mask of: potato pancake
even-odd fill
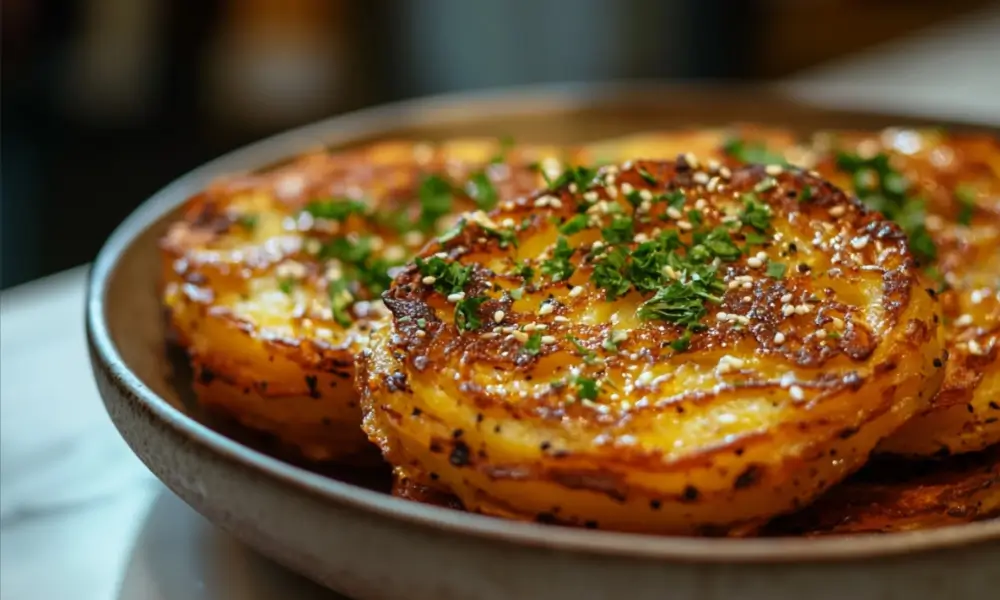
[[[642,161],[599,170],[573,167],[532,196],[502,203],[493,213],[472,212],[397,275],[384,298],[392,323],[373,332],[369,347],[360,357],[357,378],[368,433],[404,481],[455,495],[469,511],[607,529],[659,533],[739,534],[754,530],[772,517],[804,505],[862,465],[875,445],[926,406],[944,374],[939,307],[899,228],[818,177],[793,168],[754,166],[731,168],[687,154],[672,162]]]
[[[878,450],[917,457],[977,451],[1000,442],[1000,143],[995,136],[897,128],[876,132],[820,132],[804,144],[788,131],[741,124],[730,128],[640,134],[589,145],[580,153],[582,157],[616,161],[632,158],[672,156],[686,144],[731,166],[745,162],[782,165],[791,164],[816,170],[821,176],[858,195],[863,202],[900,224],[911,240],[911,248],[936,281],[944,311],[947,357],[944,385],[927,407]]]
[[[818,535],[898,532],[932,528],[971,522],[1000,516],[1000,446],[994,446],[981,452],[968,453],[939,460],[912,461],[876,459],[854,476],[835,487],[802,511],[777,520],[766,528],[769,535]]]
[[[426,240],[454,222],[453,211],[491,207],[499,201],[531,191],[543,181],[534,164],[558,153],[547,148],[510,148],[493,140],[469,139],[434,145],[401,141],[381,142],[348,152],[309,154],[268,172],[238,176],[217,182],[185,204],[183,215],[162,240],[163,296],[176,336],[188,352],[195,371],[194,386],[199,402],[211,411],[235,418],[242,425],[274,435],[280,445],[309,460],[363,461],[378,456],[360,429],[361,415],[353,385],[354,357],[385,310],[378,296],[389,284],[391,271],[405,263]]]
[[[866,204],[884,212],[908,232],[915,255],[937,280],[945,321],[947,358],[944,384],[929,406],[879,447],[881,451],[913,456],[945,455],[979,450],[1000,443],[1000,140],[990,136],[953,134],[928,130],[890,129],[877,134],[839,132],[819,135],[810,144],[816,158],[815,168],[830,180],[850,186]]]

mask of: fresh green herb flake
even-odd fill
[[[640,177],[647,183],[651,185],[656,185],[658,182],[657,178],[651,174],[645,169],[640,167],[638,170]]]
[[[768,149],[765,144],[758,142],[751,142],[742,140],[738,138],[733,138],[724,143],[723,150],[726,154],[744,162],[762,164],[775,164],[785,166],[788,164],[782,155]]]
[[[418,197],[421,209],[418,226],[425,230],[433,230],[439,218],[451,212],[453,203],[454,191],[451,184],[445,179],[437,175],[426,175],[418,188]]]
[[[485,172],[478,172],[471,176],[467,185],[467,191],[469,195],[473,200],[478,208],[485,210],[490,210],[498,203],[498,193],[489,178]]]
[[[523,349],[525,353],[533,356],[539,354],[541,350],[542,342],[541,343],[542,334],[535,332],[530,335],[528,339],[524,342]]]
[[[433,285],[435,290],[444,295],[448,295],[463,291],[468,281],[472,271],[472,266],[464,266],[457,262],[449,262],[437,256],[433,256],[428,259],[417,257],[415,262],[421,275],[435,277]]]
[[[367,210],[367,204],[358,201],[346,199],[329,199],[331,200],[316,201],[310,202],[305,209],[312,217],[342,222],[346,220],[352,215],[364,215]]]
[[[776,262],[768,262],[766,269],[766,276],[779,280],[783,278],[787,270],[787,264]]]
[[[570,259],[574,251],[569,245],[565,237],[560,236],[553,251],[552,258],[543,261],[540,268],[541,273],[550,277],[551,281],[563,281],[568,280],[573,273],[575,268]]]
[[[482,325],[482,321],[479,315],[481,305],[489,299],[484,296],[476,296],[463,299],[456,303],[455,312],[455,325],[461,331],[471,331],[479,329]]]
[[[580,232],[587,228],[589,220],[589,217],[585,214],[577,214],[562,224],[559,228],[559,232],[564,235],[572,235]]]

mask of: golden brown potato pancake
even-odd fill
[[[732,168],[688,155],[672,162],[642,161],[600,170],[570,169],[538,194],[501,204],[492,214],[473,213],[403,270],[383,298],[392,316],[391,325],[375,331],[360,359],[357,379],[365,415],[364,428],[396,469],[398,479],[456,496],[468,510],[509,517],[642,532],[738,534],[755,529],[773,516],[803,506],[862,465],[876,444],[924,407],[943,377],[939,306],[915,264],[902,231],[822,179],[796,169],[760,166]]]
[[[897,532],[959,524],[1000,516],[1000,445],[982,451],[954,456],[945,459],[924,461],[876,459],[854,476],[832,489],[802,511],[777,520],[766,528],[769,535],[817,535]]]
[[[199,401],[210,410],[232,417],[247,427],[266,432],[307,459],[361,461],[376,454],[359,428],[361,415],[353,385],[354,356],[384,312],[379,296],[390,281],[390,272],[406,262],[428,237],[454,222],[453,211],[494,205],[498,201],[533,189],[543,180],[532,165],[557,151],[543,148],[509,148],[493,140],[469,139],[433,145],[403,141],[382,142],[346,152],[309,154],[268,172],[237,176],[216,182],[185,205],[183,215],[162,240],[164,298],[176,335],[188,352],[195,371],[194,386]]]
[[[944,132],[940,130],[893,128],[878,132],[820,132],[803,142],[784,130],[746,124],[722,129],[646,133],[589,145],[579,154],[585,158],[618,161],[631,158],[675,156],[685,145],[732,165],[739,162],[790,164],[811,168],[902,225],[910,237],[914,251],[933,277],[943,305],[948,355],[944,385],[925,410],[879,447],[881,451],[912,456],[925,456],[976,451],[1000,442],[1000,141],[995,136]]]

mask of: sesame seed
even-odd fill
[[[524,325],[523,330],[526,332],[531,332],[535,331],[537,327],[537,323],[532,322]]]
[[[571,320],[569,318],[561,315],[558,315],[552,318],[556,322],[563,323],[568,322]]]
[[[700,198],[695,201],[694,208],[697,210],[701,210],[705,209],[707,205],[707,201],[703,198]]]
[[[592,250],[597,250],[603,247],[604,243],[602,241],[598,240],[591,245]]]
[[[694,173],[693,177],[693,181],[698,184],[703,185],[707,184],[709,180],[709,177],[707,173],[699,171],[699,172]]]
[[[515,225],[515,221],[511,218],[507,218],[503,219],[501,223],[502,226],[509,229],[514,227]]]
[[[621,192],[626,195],[632,194],[635,190],[633,186],[626,182],[621,185]]]
[[[507,201],[503,202],[501,206],[502,210],[507,211],[512,211],[516,208],[516,204],[512,201]]]
[[[975,340],[970,340],[967,344],[970,354],[977,356],[981,356],[985,355],[985,352],[981,345]]]
[[[790,293],[785,293],[781,298],[781,302],[785,304],[789,303],[793,300],[793,295]]]
[[[545,303],[541,305],[538,314],[543,316],[552,313],[555,307],[550,303]]]
[[[502,310],[496,310],[493,316],[494,321],[499,324],[500,323],[504,320],[505,316],[506,316],[504,311]]]
[[[693,169],[698,169],[699,163],[697,158],[692,152],[686,152],[683,156],[685,162]]]
[[[832,317],[832,322],[835,327],[839,329],[843,328],[845,323],[844,323],[843,319],[842,319],[838,317]]]
[[[735,280],[733,280],[728,282],[728,288],[730,289],[734,289],[740,286],[740,282]]]
[[[422,330],[423,329],[418,329],[415,333],[416,337],[422,338],[426,336],[426,331]]]
[[[711,193],[714,193],[718,189],[720,182],[720,177],[716,176],[710,179],[706,185],[706,190]]]
[[[568,185],[568,189],[571,193],[575,193],[578,191],[578,187],[576,183],[570,183],[569,187]]]
[[[557,209],[562,207],[562,201],[557,198],[554,197],[549,200],[549,205]]]
[[[755,256],[762,261],[766,260],[768,257],[767,253],[762,251],[759,251]]]
[[[805,396],[803,389],[797,385],[793,385],[789,388],[789,392],[793,399],[797,401],[801,401],[804,400]]]
[[[729,314],[723,311],[721,311],[716,314],[716,318],[721,321],[728,321],[729,319]]]
[[[776,164],[770,164],[765,167],[765,173],[769,175],[774,176],[780,175],[783,171],[783,166]]]
[[[584,292],[584,288],[581,286],[575,286],[569,291],[569,296],[574,298],[579,296]]]
[[[981,304],[983,300],[985,295],[981,290],[974,290],[970,295],[970,299],[971,303],[976,305]]]
[[[789,304],[782,305],[782,314],[787,317],[795,313],[795,307]]]
[[[464,299],[466,294],[463,292],[457,292],[448,295],[447,298],[448,302],[456,303]]]
[[[744,281],[741,287],[744,289],[752,289],[753,285],[752,281]]]
[[[777,332],[774,337],[774,343],[779,345],[784,343],[786,339],[784,334],[780,332]]]
[[[710,172],[717,172],[721,165],[718,160],[714,159],[709,159],[706,161],[706,165]]]
[[[685,231],[691,230],[693,227],[691,223],[685,220],[681,220],[677,222],[677,224],[678,228]]]
[[[516,331],[511,334],[513,338],[523,343],[528,341],[529,337],[527,333],[520,331]]]
[[[673,207],[669,207],[666,211],[667,216],[672,219],[677,220],[682,218],[682,213],[677,208]]]
[[[846,211],[846,207],[842,205],[838,205],[830,208],[828,212],[830,215],[835,217],[839,217],[844,215]]]
[[[541,342],[545,344],[552,344],[556,342],[556,338],[550,335],[546,335],[541,337]]]
[[[954,325],[957,327],[967,327],[973,323],[973,317],[969,314],[963,314],[954,321]]]
[[[722,166],[719,170],[719,174],[723,179],[727,180],[731,178],[732,174],[730,169],[726,166]]]
[[[853,238],[851,241],[851,246],[855,249],[860,250],[864,248],[868,244],[869,240],[869,236],[865,235],[860,237]]]
[[[826,338],[827,334],[825,330],[821,329],[820,329],[816,331],[816,334],[817,338],[822,340]]]
[[[642,189],[639,193],[640,198],[645,202],[649,202],[652,201],[652,192],[647,189]]]
[[[795,305],[794,310],[795,314],[803,315],[807,314],[811,312],[811,306],[807,304],[800,304],[796,306]]]
[[[498,338],[499,334],[495,332],[488,332],[480,334],[480,338],[483,339],[493,339]]]
[[[424,276],[421,282],[427,285],[431,285],[435,283],[436,281],[436,277],[432,276]]]
[[[748,266],[752,268],[759,268],[763,265],[763,261],[757,257],[752,257],[747,260]]]
[[[598,195],[596,191],[591,190],[584,193],[583,195],[583,199],[588,202],[596,202],[598,199]]]
[[[752,301],[752,297],[748,295],[742,298],[742,301],[748,303]]]

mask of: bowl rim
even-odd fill
[[[716,94],[739,92],[790,98],[778,88],[724,84],[695,85],[641,82],[617,82],[597,84],[545,84],[434,96],[373,107],[330,118],[274,135],[223,155],[179,177],[148,198],[115,229],[98,254],[89,273],[86,300],[86,330],[92,358],[115,385],[128,392],[126,401],[137,402],[174,434],[204,451],[241,465],[286,486],[353,510],[453,535],[470,536],[485,541],[599,555],[703,563],[781,563],[854,560],[949,548],[1000,539],[1000,519],[911,532],[810,538],[760,538],[730,539],[664,536],[579,529],[499,519],[405,500],[321,475],[270,456],[227,437],[186,415],[146,386],[129,367],[112,340],[104,314],[109,283],[123,255],[132,249],[137,238],[217,175],[263,167],[318,145],[337,146],[417,125],[459,123],[487,114],[534,115],[548,111],[558,113],[666,93],[690,92]],[[803,101],[806,107],[907,122],[925,119],[869,111],[841,110]]]

